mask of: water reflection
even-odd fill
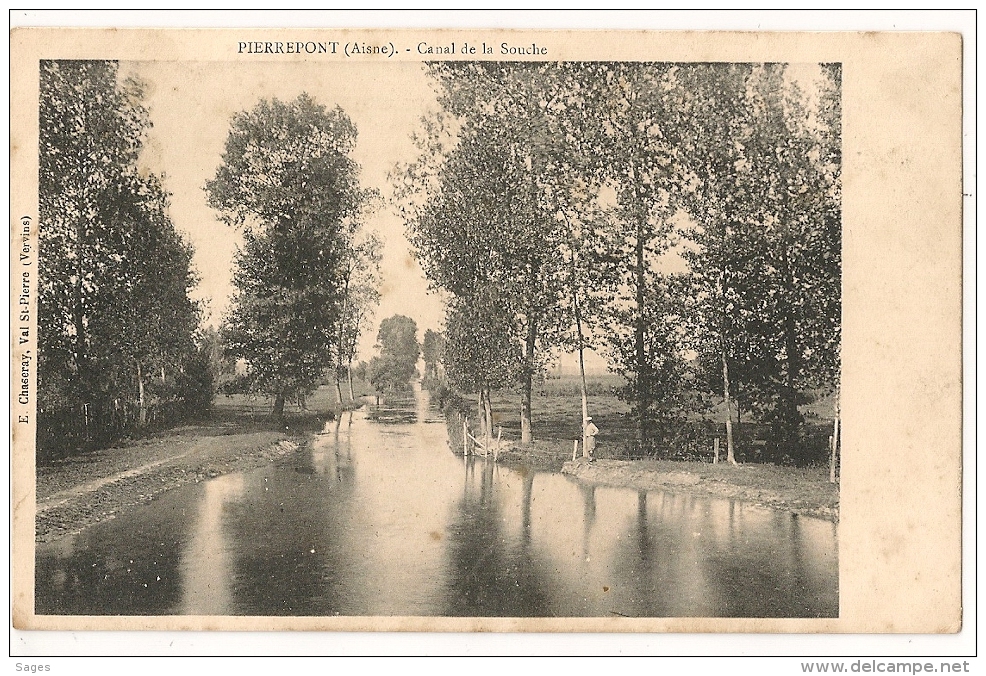
[[[510,481],[494,481],[499,468],[486,458],[470,457],[467,461],[467,475],[473,478],[449,515],[446,579],[441,614],[451,616],[538,616],[550,605],[547,593],[547,576],[531,552],[529,536],[529,520],[521,516],[519,528],[511,528],[511,521],[504,517],[507,503],[512,501]],[[529,510],[529,503],[520,498],[521,514]],[[526,477],[521,480],[522,492],[532,484]]]
[[[192,533],[182,557],[181,574],[183,581],[183,591],[181,613],[196,615],[218,615],[231,613],[234,605],[229,572],[232,568],[230,558],[230,545],[227,532],[222,526],[226,505],[242,496],[244,487],[244,474],[232,474],[219,477],[205,484],[196,519],[191,528]]]
[[[189,512],[177,503],[162,500],[156,509],[140,508],[132,512],[136,519],[126,518],[126,533],[120,533],[115,526],[125,519],[106,521],[80,535],[67,537],[46,545],[39,545],[36,550],[35,581],[36,590],[35,611],[39,614],[145,615],[172,614],[177,612],[183,597],[182,577],[179,570],[194,511]],[[190,486],[194,494],[199,486]]]
[[[406,423],[388,414],[382,422],[372,409],[342,415],[299,451],[257,471],[226,476],[171,492],[149,505],[38,550],[36,603],[39,614],[158,614],[545,616],[738,616],[797,617],[836,616],[838,608],[835,524],[756,508],[744,503],[654,492],[586,486],[558,474],[511,471],[480,457],[457,457],[448,450],[457,443],[427,401],[427,391],[401,404]],[[395,410],[399,404],[389,401],[382,410]]]

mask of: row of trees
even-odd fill
[[[342,402],[342,381],[348,378],[350,398],[354,398],[352,369],[358,343],[377,304],[382,243],[362,225],[379,196],[359,186],[359,168],[350,156],[356,140],[356,128],[341,109],[327,110],[304,93],[292,102],[266,101],[233,117],[220,168],[206,187],[209,204],[242,236],[233,279],[237,291],[220,331],[199,328],[200,307],[188,296],[196,282],[191,266],[193,251],[176,230],[168,215],[168,196],[157,177],[137,167],[149,123],[140,82],[120,79],[118,63],[105,61],[45,61],[40,63],[40,209],[38,450],[42,456],[108,441],[154,422],[169,423],[209,410],[219,376],[228,377],[227,392],[244,391],[271,396],[275,416],[282,416],[286,400],[302,402],[329,375]],[[232,363],[241,364],[232,378]]]
[[[395,172],[397,193],[411,242],[432,285],[448,293],[445,369],[453,386],[478,394],[485,409],[491,390],[511,385],[522,391],[521,441],[529,442],[532,380],[556,349],[598,348],[628,383],[623,395],[632,406],[640,445],[668,434],[693,394],[715,390],[725,402],[729,457],[733,455],[731,423],[740,406],[772,425],[782,447],[796,442],[802,420],[798,408],[807,391],[838,386],[841,300],[840,67],[825,65],[796,77],[782,64],[512,63],[446,62],[428,66],[440,90],[441,112],[425,120],[418,136],[419,159]]]
[[[139,172],[137,162],[149,123],[138,81],[120,81],[116,62],[44,61],[40,62],[39,139],[39,193],[40,235],[38,339],[39,353],[38,414],[38,447],[41,455],[52,455],[73,446],[97,443],[161,419],[173,419],[207,407],[211,399],[210,348],[198,333],[199,306],[187,296],[196,281],[191,269],[192,250],[175,229],[168,215],[168,197],[156,175]]]

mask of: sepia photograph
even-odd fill
[[[861,548],[860,496],[882,509],[858,463],[875,413],[859,406],[880,378],[860,350],[858,314],[872,312],[865,258],[848,233],[873,226],[843,205],[866,192],[842,162],[856,146],[859,108],[843,89],[854,70],[831,44],[811,49],[697,51],[595,49],[580,55],[573,33],[253,31],[93,34],[108,48],[38,50],[40,34],[22,35],[39,57],[17,62],[18,75],[33,85],[33,136],[36,209],[12,205],[15,487],[27,477],[29,505],[16,514],[15,613],[27,628],[312,628],[345,630],[668,631],[907,631],[916,624],[892,624],[892,604],[860,615],[859,587],[896,557]],[[946,589],[930,632],[958,629],[958,484],[939,504]],[[945,483],[960,476],[961,442],[940,458]],[[166,58],[181,41],[208,43],[202,54]],[[951,312],[955,298],[947,292],[927,299]],[[960,286],[952,267],[932,272]],[[940,402],[958,417],[961,399]]]

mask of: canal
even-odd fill
[[[36,547],[36,610],[37,614],[329,616],[700,617],[834,617],[838,615],[837,524],[758,507],[747,503],[664,492],[586,486],[558,473],[513,470],[476,457],[462,458],[451,451],[446,421],[429,404],[426,391],[377,415],[362,410],[345,414],[296,452],[258,470],[230,474],[180,488],[76,535]]]

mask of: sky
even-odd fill
[[[141,159],[142,169],[158,174],[171,195],[170,214],[175,225],[195,248],[193,264],[201,280],[192,297],[207,302],[206,323],[218,326],[229,304],[234,255],[240,234],[219,221],[216,213],[207,204],[204,186],[219,166],[232,114],[253,108],[262,98],[294,99],[304,91],[329,109],[340,106],[357,126],[358,139],[352,158],[361,165],[361,181],[364,187],[376,187],[386,202],[367,223],[383,240],[381,301],[372,324],[364,334],[358,358],[367,360],[372,354],[379,320],[400,313],[416,320],[421,338],[427,328],[440,330],[444,314],[440,297],[429,293],[426,280],[404,237],[404,224],[388,200],[391,192],[386,175],[399,163],[411,161],[416,154],[410,137],[422,116],[437,107],[434,91],[421,63],[360,63],[356,64],[313,62],[237,64],[226,62],[121,62],[121,77],[136,76],[145,83],[145,102],[152,124]]]

